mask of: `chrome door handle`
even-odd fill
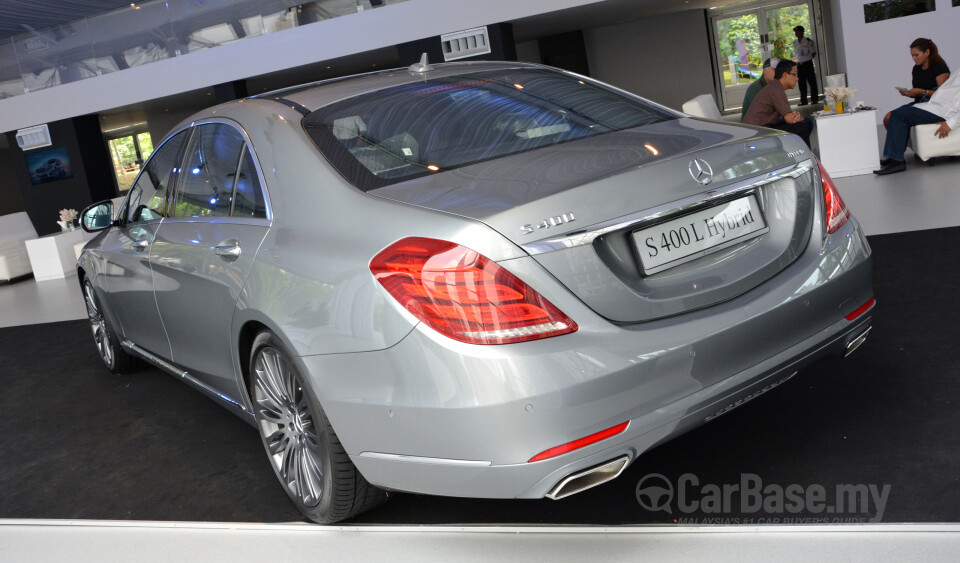
[[[215,246],[214,249],[215,254],[219,256],[237,258],[241,255],[241,247],[239,243],[232,244],[234,245],[229,245]]]
[[[138,240],[133,242],[133,247],[137,252],[141,252],[147,249],[149,245],[149,240]]]

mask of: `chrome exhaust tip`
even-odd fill
[[[848,343],[844,352],[843,357],[845,358],[854,352],[858,347],[864,343],[868,335],[872,329],[872,325],[854,338]]]
[[[594,487],[614,479],[619,476],[626,467],[630,459],[626,454],[620,457],[600,465],[570,474],[559,482],[553,489],[545,495],[549,499],[558,500]]]

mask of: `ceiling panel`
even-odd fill
[[[87,17],[93,16],[131,5],[131,0],[0,0],[0,40],[22,33],[56,26]]]

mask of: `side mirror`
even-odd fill
[[[113,226],[113,204],[111,200],[104,200],[93,204],[84,209],[80,214],[80,224],[83,229],[88,232],[95,232],[106,229]]]

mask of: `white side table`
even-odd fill
[[[831,177],[835,178],[855,175],[868,174],[880,167],[876,113],[874,109],[859,112],[829,115],[816,118],[816,135],[819,145],[820,161]]]
[[[27,251],[35,279],[41,281],[62,278],[72,275],[76,275],[76,260],[74,245],[82,241],[88,240],[94,237],[96,233],[89,233],[79,229],[44,236],[39,238],[25,241]]]

